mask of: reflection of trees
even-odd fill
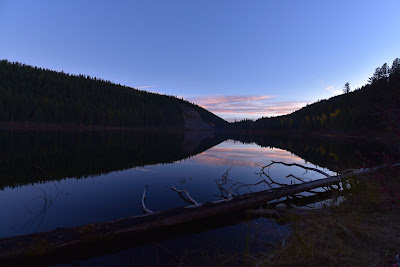
[[[7,132],[0,132],[0,145],[2,152],[0,156],[0,188],[7,186],[13,186],[40,181],[56,180],[68,177],[83,177],[100,175],[104,173],[136,167],[155,164],[175,162],[199,153],[223,141],[222,137],[205,135],[191,139],[186,132],[156,132],[152,131],[140,132],[121,131],[111,132],[80,132],[76,133],[68,132],[41,132],[27,133],[15,132],[11,135]],[[49,174],[44,174],[44,170]]]
[[[358,150],[359,154],[370,155],[371,151],[375,152],[382,151],[381,147],[363,142],[350,142],[337,139],[317,138],[276,135],[223,135],[214,134],[179,132],[159,132],[149,131],[145,132],[111,131],[109,132],[80,132],[76,133],[68,132],[43,132],[27,133],[15,132],[11,135],[7,132],[0,132],[0,147],[2,152],[0,156],[0,188],[5,187],[69,177],[82,177],[99,175],[113,171],[148,165],[174,162],[198,154],[229,138],[245,143],[256,143],[263,147],[275,147],[289,151],[309,162],[335,171],[347,168],[358,167],[362,165],[362,160],[353,153]],[[46,170],[49,174],[44,174],[41,169]]]
[[[383,145],[365,140],[348,140],[337,138],[334,139],[323,137],[318,138],[314,136],[277,135],[237,134],[230,137],[233,139],[245,143],[255,143],[263,147],[273,147],[283,149],[292,152],[306,161],[334,171],[338,171],[342,169],[362,167],[362,160],[354,152],[358,151],[362,154],[371,154],[371,152],[376,152],[385,151]]]

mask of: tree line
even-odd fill
[[[196,110],[205,122],[215,127],[222,127],[226,122],[215,115],[198,106],[173,96],[150,93],[89,76],[68,74],[26,65],[17,62],[13,63],[3,59],[0,63],[0,121],[11,122],[71,123],[76,124],[117,126],[126,127],[161,128],[184,128],[183,106],[188,106]]]
[[[255,129],[278,130],[300,129],[309,130],[332,129],[357,130],[359,129],[378,130],[384,130],[393,126],[396,121],[400,122],[400,115],[396,116],[399,112],[400,102],[400,59],[396,57],[391,67],[386,63],[376,69],[371,78],[369,78],[369,83],[351,92],[349,83],[346,83],[343,90],[344,94],[333,97],[328,100],[322,100],[304,107],[290,114],[276,117],[262,118],[255,121],[249,120],[243,120],[233,124],[233,128],[248,129]]]
[[[84,75],[73,75],[30,66],[16,62],[0,60],[0,121],[7,122],[26,122],[65,123],[140,128],[184,128],[184,107],[190,107],[198,112],[203,121],[214,128],[228,128],[227,122],[210,112],[192,103],[176,97],[147,92]],[[390,127],[393,122],[399,119],[394,114],[400,114],[398,108],[400,101],[400,59],[396,58],[391,66],[386,63],[376,69],[368,84],[351,92],[349,83],[345,84],[343,94],[308,105],[288,115],[252,120],[244,120],[231,124],[230,128],[249,129],[284,130],[293,129],[317,130],[324,129],[374,129],[381,130]]]

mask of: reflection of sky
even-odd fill
[[[200,203],[218,199],[219,192],[216,182],[229,169],[229,178],[234,182],[252,184],[260,181],[260,165],[268,165],[271,160],[302,164],[312,167],[316,167],[289,152],[281,149],[273,148],[263,148],[255,144],[244,144],[232,141],[226,141],[202,153],[182,161],[170,164],[162,164],[140,167],[82,179],[66,179],[55,182],[38,183],[33,185],[26,185],[16,188],[6,188],[0,192],[0,237],[31,233],[40,225],[39,231],[51,230],[57,227],[67,227],[80,225],[93,222],[101,222],[141,214],[141,199],[144,187],[148,186],[146,197],[146,204],[149,209],[159,211],[187,205],[171,187],[188,190],[191,196]],[[304,170],[297,167],[287,167],[275,164],[270,170],[271,177],[278,183],[287,184],[300,182],[285,177],[290,174],[309,179],[320,179],[322,175],[311,172],[304,174]],[[44,195],[42,189],[49,198],[55,199],[53,204],[47,211],[41,224],[41,216],[31,225],[25,223],[35,214],[41,210],[43,202],[40,197]],[[251,188],[252,192],[269,189],[266,183]],[[272,184],[273,188],[280,184]]]
[[[287,151],[276,148],[263,148],[254,144],[243,144],[239,142],[231,141],[227,141],[202,153],[194,158],[193,161],[197,164],[214,164],[238,166],[243,166],[266,165],[272,160],[299,163],[304,163],[304,160]]]

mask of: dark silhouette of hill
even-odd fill
[[[261,118],[255,121],[247,120],[230,124],[212,113],[194,104],[176,97],[147,92],[82,75],[75,76],[64,73],[33,67],[18,63],[11,63],[6,60],[0,61],[0,122],[61,123],[79,125],[93,125],[136,128],[167,128],[205,130],[226,128],[235,129],[320,131],[319,130],[383,131],[390,128],[400,132],[399,122],[400,114],[400,59],[396,58],[390,68],[386,63],[376,69],[368,84],[351,92],[349,83],[345,84],[344,93],[340,95],[308,105],[288,115],[266,118]]]
[[[373,75],[369,80],[369,84],[350,92],[349,83],[346,83],[343,94],[308,105],[292,113],[287,115],[268,118],[262,118],[255,121],[245,120],[233,124],[233,128],[248,129],[277,130],[321,130],[325,129],[332,130],[384,130],[390,128],[400,130],[398,124],[400,116],[400,59],[396,57],[391,68],[385,63],[382,67],[378,67]]]
[[[2,59],[0,63],[0,121],[5,122],[71,123],[78,125],[98,125],[137,128],[171,128],[202,129],[224,128],[228,123],[210,112],[196,105],[175,97],[143,91],[83,75],[73,75],[25,65],[20,63],[12,63]]]

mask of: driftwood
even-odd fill
[[[200,206],[200,204],[192,198],[187,190],[179,190],[174,187],[172,187],[172,190],[180,194],[181,197],[186,201],[194,205],[194,207]],[[185,193],[187,198],[183,197],[182,193]]]
[[[197,204],[187,207],[173,209],[161,212],[150,212],[146,215],[121,219],[111,222],[90,224],[78,227],[60,228],[53,231],[0,239],[0,262],[5,262],[9,264],[34,261],[41,261],[46,258],[52,263],[61,262],[70,256],[86,255],[100,253],[107,247],[116,247],[124,242],[133,244],[137,241],[145,239],[152,242],[152,238],[159,238],[163,234],[190,228],[190,226],[199,222],[205,224],[214,218],[227,218],[231,215],[241,213],[260,204],[294,194],[340,182],[352,175],[375,171],[387,166],[383,165],[375,168],[354,170],[347,172],[343,175],[331,176],[323,172],[328,178],[278,188],[249,194],[231,199],[231,198],[200,204],[194,201]],[[274,162],[262,168],[262,174],[270,166],[274,164],[287,164],[280,162]],[[142,203],[144,208],[145,193],[144,189]],[[316,169],[307,167],[307,171]],[[197,229],[189,229],[193,232]]]
[[[145,205],[145,199],[147,187],[147,185],[144,189],[142,199],[142,207],[143,211],[147,214],[150,214],[154,213],[154,212],[148,209]]]

